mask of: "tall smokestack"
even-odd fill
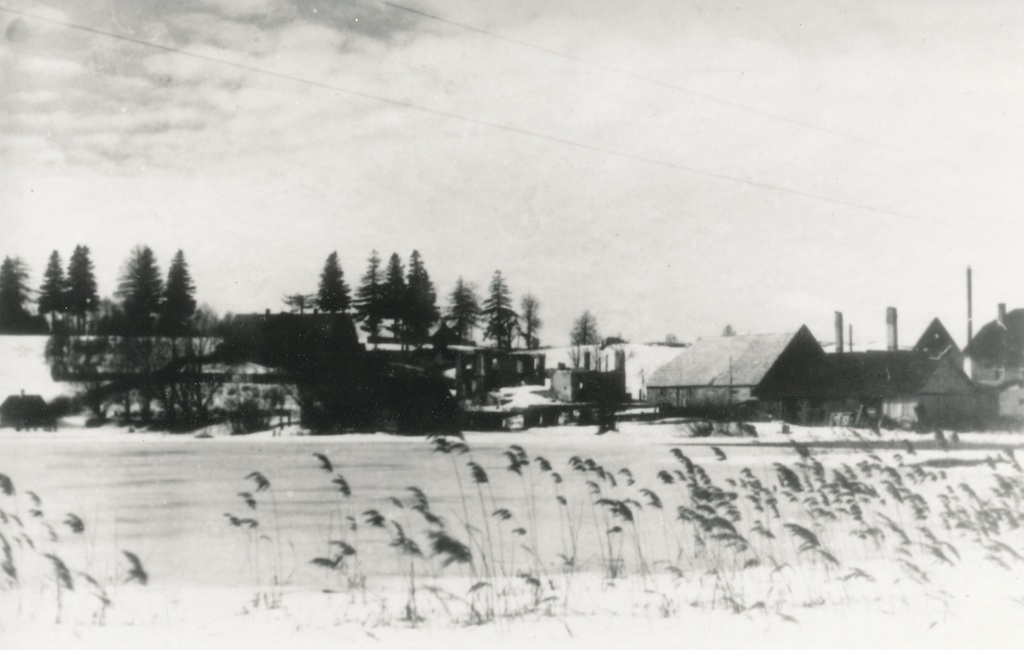
[[[967,344],[970,344],[973,337],[972,295],[972,271],[970,265],[967,268]]]
[[[997,321],[1000,326],[1005,328],[1006,324],[1006,303],[998,303]]]
[[[894,351],[898,350],[898,336],[897,311],[895,307],[888,307],[886,313],[887,339],[887,349],[890,351]]]
[[[844,345],[843,316],[842,312],[836,311],[835,314],[835,349],[837,353],[842,353],[844,350]]]
[[[853,327],[851,323],[848,327],[849,331],[848,341],[849,351],[851,354],[854,350]]]

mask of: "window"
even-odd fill
[[[998,381],[1003,379],[1003,369],[999,368],[995,368],[993,372],[994,378],[997,382]]]

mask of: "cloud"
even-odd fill
[[[30,21],[4,23],[0,151],[11,164],[0,191],[18,228],[4,242],[42,260],[33,247],[89,243],[117,262],[135,243],[186,249],[205,298],[223,310],[263,309],[285,292],[310,289],[325,253],[338,248],[349,278],[358,277],[369,250],[421,251],[442,294],[459,274],[483,286],[495,268],[503,269],[517,294],[530,289],[546,304],[550,341],[560,341],[577,313],[591,308],[609,331],[639,338],[716,334],[729,321],[740,331],[785,330],[834,304],[924,301],[912,291],[878,298],[879,287],[924,286],[932,264],[951,264],[1000,246],[998,277],[1016,277],[1014,244],[942,225],[983,213],[986,226],[1006,230],[1024,191],[998,177],[1024,171],[1012,73],[1016,44],[999,30],[978,49],[981,24],[1015,16],[971,17],[962,33],[914,10],[877,3],[847,12],[797,1],[778,4],[648,2],[627,8],[616,2],[416,2],[417,8],[631,73],[620,74],[369,2],[67,2],[51,3],[50,15],[185,51],[310,80],[309,84]],[[717,174],[922,216],[919,222],[755,187]],[[760,110],[883,143],[884,148],[765,116]],[[907,248],[934,252],[929,264],[908,264]],[[532,132],[549,139],[474,124],[476,120]],[[425,112],[371,99],[368,95],[416,104]],[[951,53],[932,32],[960,45]],[[927,43],[905,41],[908,33],[928,36]],[[585,148],[619,151],[632,159]]]

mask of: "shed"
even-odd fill
[[[0,406],[0,427],[7,426],[12,427],[18,430],[39,428],[46,429],[52,429],[56,427],[56,419],[52,416],[46,403],[40,395],[27,395],[23,394],[8,396]]]

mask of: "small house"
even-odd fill
[[[1006,304],[998,304],[997,318],[981,327],[964,350],[964,366],[967,373],[974,381],[991,386],[999,386],[1008,381],[1016,381],[1024,379],[1024,309],[1017,309],[1010,312],[1006,312]]]

